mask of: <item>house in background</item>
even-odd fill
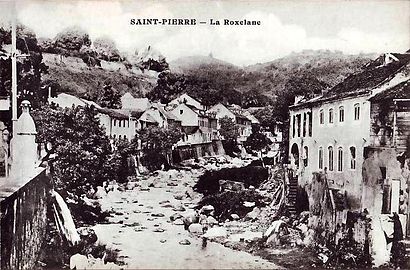
[[[121,98],[122,109],[130,110],[135,111],[143,111],[147,110],[151,106],[151,102],[147,99],[149,98],[135,98],[130,94],[132,93],[126,92]]]
[[[153,103],[149,108],[142,113],[138,120],[139,124],[139,127],[142,129],[155,125],[164,128],[168,128],[168,126],[172,124],[181,125],[181,122],[179,118],[175,116],[172,112],[165,110],[164,105],[157,103]]]
[[[130,114],[132,113],[128,110],[114,109],[103,108],[96,103],[91,101],[68,94],[64,93],[59,93],[56,98],[49,97],[48,101],[57,105],[62,108],[70,108],[80,106],[94,106],[98,112],[98,115],[100,122],[105,129],[107,136],[113,139],[126,139],[131,140],[135,136],[138,126],[137,119]]]
[[[218,120],[217,127],[218,131],[220,128],[220,119],[224,117],[228,117],[232,119],[237,124],[239,136],[238,137],[238,143],[241,144],[244,142],[251,133],[252,129],[252,120],[247,117],[242,109],[238,106],[226,106],[222,103],[218,103],[210,108],[207,112],[214,114],[216,119]]]
[[[290,108],[289,150],[291,163],[290,183],[297,184],[309,193],[309,208],[310,212],[326,213],[326,209],[315,209],[323,198],[316,197],[312,187],[320,182],[324,184],[326,197],[330,201],[328,215],[321,217],[320,222],[325,223],[326,218],[334,226],[340,225],[346,222],[346,212],[351,211],[360,212],[366,210],[372,217],[372,239],[384,239],[384,232],[393,225],[387,216],[398,212],[403,227],[409,229],[408,222],[410,205],[408,200],[410,179],[408,150],[406,144],[410,139],[410,124],[409,120],[410,110],[410,54],[404,54],[386,54],[365,66],[361,72],[349,76],[342,82],[320,96],[307,100],[300,100]],[[387,250],[385,240],[372,242],[372,249],[377,258],[389,258],[382,250]]]
[[[200,110],[193,106],[191,106],[185,103],[180,103],[170,112],[180,119],[182,127],[185,128],[184,131],[190,131],[186,135],[186,140],[182,141],[186,144],[197,143],[208,143],[219,139],[218,134],[217,127],[217,120],[212,113],[210,114],[203,110]],[[192,137],[192,131],[195,126],[199,128],[194,130],[199,133],[200,131],[202,139],[200,141],[194,140],[192,141],[188,138]]]
[[[185,93],[176,98],[168,103],[170,104],[168,105],[175,106],[176,106],[182,103],[186,104],[190,106],[194,107],[199,110],[203,110],[205,109],[203,105],[198,101],[187,94]]]

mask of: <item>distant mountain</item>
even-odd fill
[[[192,70],[197,69],[201,66],[211,66],[215,68],[221,67],[222,68],[225,66],[229,66],[234,67],[234,65],[225,61],[215,58],[211,56],[202,56],[198,55],[196,56],[190,56],[182,57],[172,61],[169,63],[169,67],[172,72],[181,73],[183,73],[188,72]]]
[[[299,88],[308,87],[312,84],[330,88],[339,83],[350,74],[360,71],[362,67],[377,55],[370,54],[348,55],[335,51],[316,51],[310,50],[291,54],[285,57],[268,62],[244,67],[239,67],[225,61],[208,56],[192,56],[176,59],[169,64],[171,71],[184,74],[187,78],[188,83],[187,92],[197,98],[202,100],[209,92],[226,102],[240,104],[244,106],[253,106],[262,105],[269,102],[269,98],[275,98],[279,92],[287,91],[286,87],[295,86],[294,82],[303,82],[304,85],[295,85]],[[313,89],[306,89],[306,93],[311,92]]]

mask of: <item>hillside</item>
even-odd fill
[[[305,77],[317,79],[325,85],[331,87],[342,81],[347,75],[359,71],[361,67],[377,56],[372,54],[350,55],[346,55],[340,52],[322,51],[304,51],[299,53],[294,53],[290,55],[270,62],[253,65],[242,68],[220,60],[211,57],[201,56],[195,56],[180,58],[170,63],[170,69],[176,72],[182,72],[189,77],[202,83],[207,82],[210,88],[220,89],[220,91],[232,93],[233,90],[243,94],[249,91],[256,92],[269,97],[275,97],[278,92],[282,92],[285,88],[286,83],[294,79]]]
[[[234,67],[234,65],[222,60],[208,56],[203,56],[197,55],[199,56],[188,56],[179,58],[169,63],[169,67],[172,72],[181,73],[189,72],[191,70],[199,68],[201,66],[211,66],[215,68],[227,66]]]
[[[43,62],[49,67],[48,74],[43,75],[43,81],[52,81],[57,84],[57,92],[63,92],[72,93],[81,96],[86,96],[92,99],[96,97],[98,91],[102,90],[102,86],[106,80],[110,80],[112,86],[122,94],[126,92],[130,92],[136,96],[141,96],[148,92],[155,86],[158,72],[148,71],[143,73],[138,69],[127,69],[121,62],[113,62],[101,61],[101,67],[90,67],[85,64],[82,59],[75,57],[62,57],[56,54],[43,53]]]

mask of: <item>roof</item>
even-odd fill
[[[176,121],[180,121],[181,120],[172,113],[170,111],[166,111],[162,106],[158,105],[154,106],[167,118],[165,119],[168,119]]]
[[[149,102],[148,98],[134,98],[131,93],[127,92],[121,97],[122,107],[124,109],[130,109],[139,111],[144,110],[146,110],[150,105],[150,100]]]
[[[383,100],[392,99],[410,99],[410,78],[409,80],[402,82],[397,85],[379,93],[373,96],[370,100],[375,102]]]
[[[410,54],[408,53],[401,54],[393,53],[388,53],[382,55],[373,61],[364,66],[360,71],[347,77],[347,78],[323,94],[308,100],[303,101],[297,104],[290,106],[292,108],[301,107],[338,99],[353,97],[372,94],[372,90],[384,84],[388,86],[388,82],[394,79],[396,75],[404,69],[408,69],[410,62]],[[385,91],[385,89],[381,89],[380,91]]]
[[[119,119],[127,119],[129,118],[128,114],[125,114],[124,111],[120,110],[117,110],[105,108],[97,108],[97,111],[103,114],[109,115],[111,117]]]
[[[138,119],[141,121],[152,123],[157,123],[157,121],[152,117],[154,116],[152,116],[148,113],[145,117],[144,121],[143,119]]]

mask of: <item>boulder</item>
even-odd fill
[[[83,228],[78,228],[77,231],[79,235],[81,240],[89,244],[93,244],[93,243],[97,242],[98,239],[96,234],[94,230],[92,228],[86,227],[81,227]]]
[[[203,226],[201,224],[197,223],[194,223],[190,225],[188,229],[189,232],[195,234],[202,234],[203,232]]]
[[[227,237],[227,230],[223,227],[218,227],[214,226],[216,227],[209,228],[205,234],[203,236],[209,239],[212,238],[223,237]]]
[[[182,214],[176,213],[172,215],[171,214],[170,219],[171,221],[175,221],[175,220],[183,218],[183,216],[181,215]]]
[[[277,234],[283,229],[287,231],[287,227],[286,223],[282,220],[275,220],[269,228],[265,231],[264,235],[265,237],[269,237],[273,234]]]
[[[180,219],[177,219],[174,221],[173,222],[174,225],[184,225],[184,221],[183,220],[179,218]]]
[[[87,257],[78,253],[70,257],[70,269],[78,269],[76,270],[83,269],[88,269],[89,267],[89,262]]]
[[[240,219],[239,215],[235,214],[232,214],[230,215],[233,220],[239,220]]]
[[[214,217],[210,216],[207,218],[207,224],[211,226],[216,225],[219,223]]]
[[[184,239],[178,242],[180,243],[178,244],[183,245],[190,245],[191,244],[189,240],[188,239]]]
[[[254,209],[250,212],[247,213],[245,217],[245,221],[249,221],[248,220],[252,221],[257,220],[260,215],[261,211],[258,207],[254,207]]]

